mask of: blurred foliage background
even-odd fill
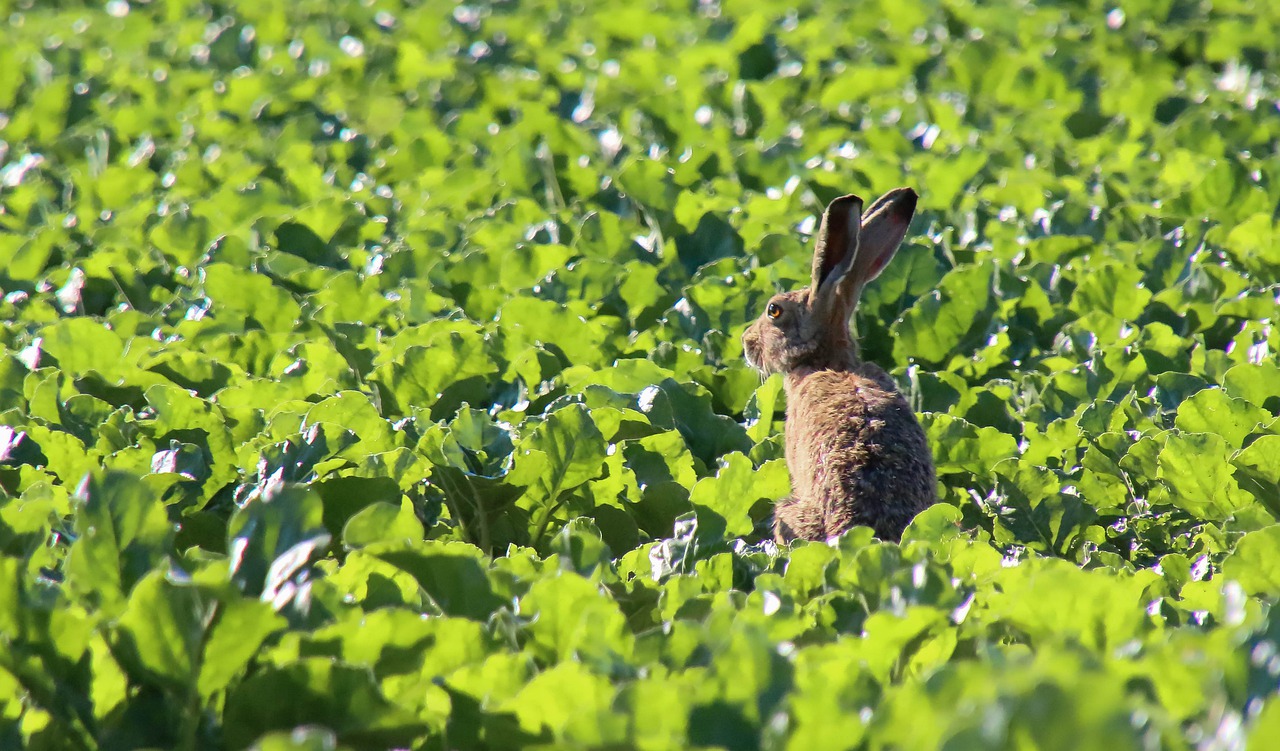
[[[1264,748],[1279,736],[1280,517],[1280,185],[1280,10],[1245,1],[814,3],[335,2],[1,1],[0,74],[0,746],[34,748],[1109,748]],[[766,541],[770,504],[789,491],[780,442],[785,395],[742,363],[739,335],[772,293],[806,283],[814,219],[829,199],[852,190],[868,198],[907,184],[923,196],[907,245],[865,296],[855,321],[865,355],[891,370],[926,424],[945,499],[891,546],[858,529],[835,542],[779,550]]]

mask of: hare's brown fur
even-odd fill
[[[913,191],[901,188],[883,197],[861,218],[861,200],[852,195],[836,200],[826,211],[816,244],[812,287],[775,296],[764,313],[743,335],[747,360],[764,371],[784,373],[787,398],[786,456],[792,480],[792,495],[775,506],[774,535],[780,544],[796,539],[822,540],[858,525],[870,526],[882,539],[897,540],[914,515],[936,501],[936,476],[922,428],[892,379],[878,365],[862,362],[848,325],[862,288],[886,266],[904,235],[916,202]]]

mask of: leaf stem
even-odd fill
[[[565,500],[561,500],[544,507],[544,512],[536,525],[536,531],[531,540],[531,548],[538,549],[554,514],[565,504]]]

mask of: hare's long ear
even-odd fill
[[[835,199],[825,210],[815,242],[809,300],[810,306],[814,313],[812,319],[819,320],[825,317],[819,314],[834,304],[839,296],[839,287],[854,265],[858,250],[863,202],[861,198],[851,194]]]
[[[862,216],[860,237],[851,272],[840,282],[841,294],[850,315],[854,312],[864,286],[876,278],[887,266],[895,255],[905,236],[917,205],[918,197],[912,188],[902,187],[890,191],[876,200]]]

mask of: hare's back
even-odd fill
[[[897,427],[923,433],[914,415],[901,393],[887,386],[888,377],[876,378],[874,372],[865,374],[839,371],[818,371],[804,377],[788,395],[789,405],[788,420],[800,427],[812,426],[832,437],[848,434],[869,437]]]
[[[882,537],[895,538],[913,515],[936,500],[936,477],[924,432],[906,400],[898,391],[885,388],[881,382],[855,373],[826,371],[811,374],[788,396],[788,457],[815,486],[805,489],[824,500],[829,521],[828,534],[834,534],[855,523],[873,526]]]

